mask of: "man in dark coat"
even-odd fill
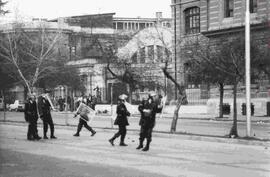
[[[128,121],[127,116],[130,116],[130,114],[126,107],[124,103],[125,103],[125,98],[126,100],[127,96],[123,94],[124,95],[120,95],[118,100],[118,104],[116,109],[117,117],[115,120],[114,125],[118,125],[119,126],[119,130],[118,131],[109,141],[113,147],[114,145],[114,140],[120,136],[121,136],[120,141],[120,146],[126,146],[128,145],[124,143],[124,141],[126,134],[126,126],[130,125],[129,124]]]
[[[42,138],[38,136],[37,124],[38,116],[37,109],[37,105],[35,99],[35,94],[30,94],[28,99],[26,103],[25,104],[25,111],[24,109],[25,120],[29,123],[28,127],[27,138],[29,140],[39,140]]]
[[[38,98],[38,109],[40,117],[43,121],[43,137],[44,139],[48,139],[47,135],[48,125],[50,126],[50,133],[51,131],[50,138],[52,139],[56,139],[56,137],[54,135],[54,125],[51,114],[51,108],[52,106],[48,99],[49,99],[47,94],[41,94],[43,95]]]
[[[148,151],[149,149],[150,143],[152,140],[152,132],[155,125],[156,113],[160,113],[162,109],[162,105],[159,104],[157,95],[155,93],[151,93],[150,92],[149,97],[147,100],[143,100],[141,104],[139,105],[138,110],[139,110],[141,114],[141,118],[139,124],[141,127],[140,131],[139,146],[135,149],[141,149],[141,147],[143,151]],[[143,146],[143,142],[145,138],[147,139],[147,143],[145,147],[143,148]]]

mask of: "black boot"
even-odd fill
[[[143,148],[143,140],[140,140],[140,144],[139,145],[136,149],[140,149]]]
[[[120,144],[118,145],[123,146],[128,146],[128,145],[124,143],[125,138],[126,134],[122,134],[124,135],[121,135]]]
[[[73,135],[73,136],[77,137],[81,136],[80,135],[78,132]]]
[[[116,134],[110,139],[109,140],[110,143],[113,147],[114,145],[114,140],[120,135]]]
[[[119,142],[121,143],[118,145],[123,146],[129,146],[123,142]]]
[[[96,133],[97,132],[92,129],[91,134],[92,132],[91,136],[94,136]]]
[[[113,147],[114,145],[114,138],[112,138],[108,140]]]
[[[147,144],[146,145],[142,150],[143,151],[148,151],[149,150],[150,142],[151,141],[147,140]]]
[[[92,133],[91,136],[94,136],[96,133],[97,132],[93,130],[92,127],[90,127],[87,123],[85,126],[86,130],[87,129]]]

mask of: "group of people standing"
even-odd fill
[[[27,101],[25,104],[25,109],[24,113],[25,115],[25,120],[29,123],[28,127],[27,138],[29,140],[40,140],[41,138],[38,134],[37,126],[38,116],[39,114],[39,116],[43,122],[43,137],[44,139],[48,139],[47,133],[48,129],[48,125],[50,128],[50,138],[52,139],[56,139],[55,135],[54,134],[54,124],[52,119],[51,112],[52,106],[48,98],[48,95],[45,93],[38,97],[38,102],[36,102],[36,95],[32,93],[30,93]]]
[[[162,110],[162,105],[159,99],[159,96],[155,93],[150,93],[148,98],[143,100],[139,105],[138,108],[141,114],[141,119],[140,117],[139,125],[141,126],[140,131],[139,144],[137,148],[135,149],[142,149],[142,151],[148,151],[150,147],[150,144],[152,140],[152,132],[155,125],[156,113],[160,113]],[[121,136],[120,141],[120,146],[127,146],[124,141],[125,140],[126,132],[126,126],[128,126],[129,125],[127,117],[131,115],[130,114],[125,105],[125,103],[127,96],[125,95],[120,95],[118,100],[118,104],[116,110],[117,114],[117,118],[115,120],[114,124],[119,126],[119,129],[109,141],[113,147],[114,145],[114,140],[120,136]],[[144,147],[143,143],[146,138],[146,144]]]
[[[30,94],[28,99],[25,105],[25,120],[29,123],[27,135],[27,140],[38,140],[42,138],[38,134],[37,127],[38,113],[43,122],[43,138],[48,140],[47,134],[48,126],[49,124],[51,132],[50,137],[51,139],[55,139],[54,132],[54,125],[50,111],[51,111],[52,106],[46,94],[42,94],[38,99],[38,103],[36,103],[35,94]],[[159,96],[155,93],[150,93],[147,99],[145,99],[139,104],[138,109],[141,114],[139,125],[141,126],[140,131],[139,144],[136,149],[141,149],[144,151],[148,151],[152,140],[152,132],[155,125],[156,113],[160,113],[162,109],[162,105],[159,99]],[[127,131],[126,126],[130,125],[127,118],[130,114],[125,105],[127,97],[125,94],[119,96],[116,110],[117,116],[114,122],[115,125],[118,125],[119,129],[118,130],[109,141],[112,146],[114,146],[114,142],[116,138],[120,137],[120,146],[128,146],[125,142],[125,138]],[[85,97],[79,100],[80,103],[75,113],[74,117],[80,116],[79,122],[77,127],[77,131],[74,136],[78,137],[83,126],[91,132],[91,136],[95,136],[96,132],[92,127],[88,125],[89,117],[89,113],[95,110],[95,103],[90,101]],[[146,145],[143,144],[146,138]]]

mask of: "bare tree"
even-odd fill
[[[32,92],[33,88],[40,79],[46,76],[55,70],[54,66],[53,64],[57,61],[56,52],[56,48],[57,44],[61,41],[61,30],[57,30],[53,32],[49,32],[45,25],[41,23],[39,27],[31,30],[25,28],[23,23],[14,23],[11,29],[2,31],[0,39],[0,55],[5,61],[5,65],[11,69],[14,74],[13,76],[17,78],[22,81],[28,92]]]
[[[189,59],[194,61],[197,65],[200,71],[204,71],[209,72],[208,75],[210,79],[215,80],[219,83],[228,83],[233,85],[233,124],[231,129],[229,135],[233,137],[238,137],[237,128],[237,104],[236,106],[237,98],[237,87],[240,82],[243,81],[245,74],[245,56],[244,39],[241,34],[233,36],[226,36],[216,43],[211,43],[211,41],[205,38],[200,39],[196,42],[194,42],[192,46],[189,50],[191,54]],[[253,78],[261,76],[262,70],[256,66],[261,66],[265,61],[263,56],[265,55],[264,50],[260,49],[258,43],[253,42],[251,46],[251,64],[252,68]],[[222,105],[220,105],[220,109],[222,109]]]

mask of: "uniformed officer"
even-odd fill
[[[121,136],[120,141],[120,146],[127,146],[124,141],[125,140],[126,132],[127,132],[126,127],[127,126],[129,125],[127,117],[131,115],[130,114],[125,105],[126,104],[124,104],[127,97],[124,93],[123,95],[120,95],[118,99],[118,104],[116,109],[117,117],[115,120],[114,125],[118,125],[119,126],[119,130],[118,131],[109,141],[113,147],[114,145],[114,140],[120,136]]]
[[[28,99],[25,104],[25,111],[24,109],[25,120],[29,123],[28,127],[27,138],[29,140],[40,140],[41,138],[40,136],[39,138],[37,127],[38,114],[37,111],[37,105],[35,99],[35,95],[36,94],[33,93],[29,94]]]
[[[48,139],[47,135],[48,125],[50,126],[50,138],[52,139],[56,139],[56,137],[54,135],[54,125],[51,114],[51,110],[52,106],[49,101],[48,95],[45,93],[43,94],[38,99],[38,109],[40,117],[43,121],[43,137],[44,139]]]
[[[141,118],[139,124],[141,127],[140,131],[139,146],[135,149],[141,149],[141,147],[143,151],[148,151],[149,149],[150,143],[152,140],[152,132],[155,125],[155,123],[156,113],[160,113],[162,109],[162,105],[158,103],[158,95],[155,93],[153,92],[149,94],[149,98],[147,100],[143,100],[141,104],[139,105],[138,110],[139,110],[141,114]],[[146,137],[147,141],[147,142],[145,147],[143,148],[143,146],[143,142]]]

